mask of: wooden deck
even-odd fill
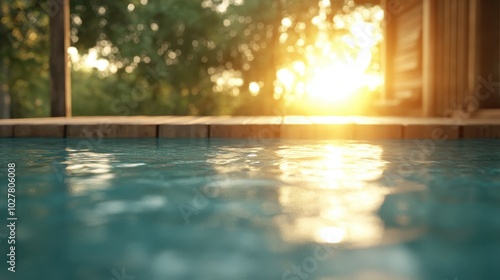
[[[474,138],[500,138],[500,119],[468,119],[377,117],[341,117],[319,116],[287,116],[282,124],[282,117],[231,117],[227,116],[213,117],[169,116],[135,116],[131,117],[83,117],[61,118],[11,119],[0,120],[0,137],[38,137],[67,138],[91,138],[95,137],[104,138],[281,138],[304,139],[449,139]]]

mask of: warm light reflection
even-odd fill
[[[302,183],[310,185],[315,188],[359,188],[365,186],[365,182],[375,180],[382,175],[386,162],[381,160],[382,148],[368,144],[335,145],[331,144],[324,145],[319,149],[316,147],[303,146],[295,148],[292,153],[287,149],[280,149],[277,153],[283,160],[280,164],[283,181],[289,183],[295,183],[299,180]],[[302,159],[307,154],[307,160]]]
[[[252,95],[255,96],[259,93],[260,89],[260,85],[256,82],[251,82],[249,85],[249,90]]]
[[[363,144],[337,145],[331,144],[318,147],[302,146],[291,149],[283,147],[277,152],[281,159],[280,168],[282,172],[282,179],[286,184],[279,189],[279,201],[285,213],[291,213],[292,217],[286,215],[278,216],[275,220],[284,239],[293,242],[298,242],[311,240],[323,243],[339,243],[354,244],[358,246],[379,243],[383,237],[384,227],[376,213],[388,191],[386,188],[371,182],[381,177],[387,163],[381,158],[382,148],[375,145]]]
[[[112,154],[98,153],[88,151],[80,150],[66,149],[68,155],[67,160],[61,163],[66,164],[66,172],[69,176],[68,181],[68,189],[72,195],[79,195],[87,193],[89,190],[102,189],[109,187],[111,184],[110,180],[114,178],[114,175],[111,171],[112,168],[111,163],[113,159]]]
[[[207,158],[207,163],[213,164],[213,168],[220,174],[227,174],[235,172],[248,171],[246,172],[258,174],[262,170],[261,160],[256,156],[265,149],[261,147],[244,147],[246,148],[239,147],[223,146],[219,150],[214,152],[213,157]]]
[[[379,6],[367,7],[360,6],[345,15],[338,15],[334,16],[333,29],[327,21],[326,13],[331,1],[320,1],[320,14],[313,19],[312,24],[317,25],[319,32],[314,44],[304,47],[305,53],[304,61],[295,61],[283,67],[277,71],[277,78],[283,88],[277,90],[285,92],[290,99],[300,98],[305,90],[308,104],[324,105],[324,103],[354,105],[359,101],[353,94],[362,90],[374,91],[380,88],[383,83],[382,75],[377,61],[374,57],[374,53],[378,53],[377,46],[382,40],[382,33],[381,22],[383,18],[383,11]],[[285,18],[282,23],[283,27],[288,27],[292,25],[289,18]],[[346,35],[335,35],[340,31],[346,31]],[[299,39],[296,45],[300,47],[304,42]]]
[[[404,240],[414,237],[421,229],[409,232],[398,232],[385,228],[378,212],[387,195],[393,192],[395,188],[389,188],[379,182],[389,165],[383,158],[383,150],[381,146],[354,142],[322,142],[313,144],[304,143],[289,145],[280,144],[270,145],[221,146],[211,152],[206,159],[216,173],[219,196],[230,200],[237,200],[245,203],[234,203],[230,212],[224,212],[227,216],[222,220],[218,217],[218,222],[236,222],[235,216],[241,215],[250,218],[249,222],[256,226],[269,225],[271,219],[272,226],[284,241],[295,243],[315,242],[320,243],[340,243],[347,246],[368,246]],[[261,213],[267,209],[271,211],[267,216]],[[411,185],[412,190],[423,186]],[[254,206],[253,201],[258,201],[258,207]]]
[[[89,70],[93,68],[97,69],[97,70],[102,72],[108,70],[115,74],[116,70],[110,66],[110,62],[106,59],[98,58],[98,52],[96,48],[91,48],[86,55],[80,55],[78,51],[75,47],[68,48],[68,53],[70,56],[73,67],[76,70],[84,69]]]

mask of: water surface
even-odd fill
[[[127,279],[144,280],[167,279],[323,279],[499,279],[500,273],[500,142],[492,140],[435,142],[429,141],[321,141],[289,140],[213,140],[17,139],[0,139],[1,177],[5,184],[0,187],[0,220],[7,225],[7,162],[16,162],[17,193],[16,273],[7,272],[6,226],[0,227],[0,279]]]

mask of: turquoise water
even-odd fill
[[[500,142],[491,140],[434,142],[400,141],[195,140],[0,139],[0,261],[0,279],[91,279],[138,280],[205,279],[209,280],[268,279],[302,280],[307,279],[500,279]],[[16,163],[16,273],[8,272],[7,169],[8,162]]]

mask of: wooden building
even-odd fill
[[[403,108],[408,114],[427,116],[450,116],[459,112],[468,112],[472,115],[490,113],[500,109],[499,75],[500,53],[500,1],[496,0],[383,0],[382,4],[385,12],[384,48],[385,90],[383,98],[386,108],[393,107]]]

